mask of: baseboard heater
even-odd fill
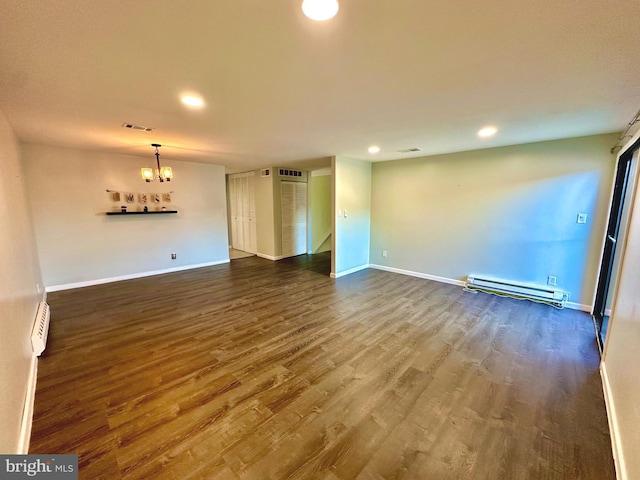
[[[551,305],[560,308],[564,308],[568,299],[568,293],[561,290],[552,288],[545,286],[526,283],[477,275],[469,275],[466,284],[466,289],[473,291],[480,291],[493,294],[534,301]]]
[[[40,302],[37,311],[31,335],[31,341],[33,352],[39,357],[45,349],[48,335],[50,316],[50,310],[48,304],[45,302]]]

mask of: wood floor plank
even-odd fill
[[[369,269],[335,280],[329,279],[329,253],[274,262],[250,256],[229,264],[49,294],[52,316],[48,348],[40,359],[31,445],[31,453],[78,453],[81,479],[200,479],[247,480],[322,479],[326,480],[377,479],[566,479],[611,480],[615,478],[594,333],[588,314],[464,291],[460,287]]]

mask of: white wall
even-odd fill
[[[123,277],[143,275],[147,273],[229,261],[224,166],[172,161],[170,149],[162,152],[163,163],[173,167],[175,177],[171,183],[145,182],[140,179],[139,168],[153,164],[152,150],[148,158],[35,145],[24,145],[22,150],[26,168],[28,188],[44,282],[49,289],[53,289]],[[128,209],[142,209],[141,203],[126,204],[123,197],[118,203],[112,200],[106,189],[139,193],[162,193],[173,191],[171,203],[161,203],[179,214],[140,216],[106,216],[105,211],[117,210],[120,205],[128,205]],[[177,254],[177,260],[169,259],[172,252]],[[149,203],[149,209],[156,209],[156,205]]]
[[[35,243],[18,143],[4,115],[0,111],[0,163],[2,170],[0,177],[0,258],[0,453],[25,453],[19,438],[23,409],[35,362],[30,344],[30,335],[38,303],[43,297],[37,290],[44,292]]]
[[[372,220],[371,263],[461,282],[470,273],[485,274],[513,280],[546,284],[548,275],[556,275],[558,287],[570,292],[570,300],[589,310],[592,303],[598,265],[615,161],[609,150],[618,137],[610,134],[387,162],[373,163],[372,190]],[[587,213],[587,224],[576,224],[577,213]],[[382,257],[382,250],[388,250],[388,258]]]
[[[333,223],[334,221],[332,245],[332,277],[338,277],[345,274],[369,266],[369,254],[371,221],[371,185],[372,175],[370,162],[350,159],[342,157],[335,157],[332,161],[333,182],[332,199]],[[345,218],[344,210],[348,211]],[[339,218],[338,211],[342,214]]]
[[[637,181],[634,196],[628,232],[624,248],[612,313],[609,325],[602,367],[610,423],[612,427],[614,446],[617,457],[618,478],[631,480],[640,478],[640,393],[640,227],[640,197]]]

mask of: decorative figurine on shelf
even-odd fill
[[[168,210],[167,209],[164,205],[161,210],[164,211]]]
[[[127,206],[123,205],[122,207],[121,205],[121,211],[122,213],[126,213],[127,209]]]
[[[145,205],[143,210],[144,212],[148,212],[148,207]]]

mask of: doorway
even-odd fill
[[[629,220],[632,198],[637,175],[639,149],[638,145],[634,145],[619,157],[616,173],[613,194],[599,276],[594,304],[593,314],[600,351],[603,351],[611,313],[613,300],[615,295],[617,277]]]

